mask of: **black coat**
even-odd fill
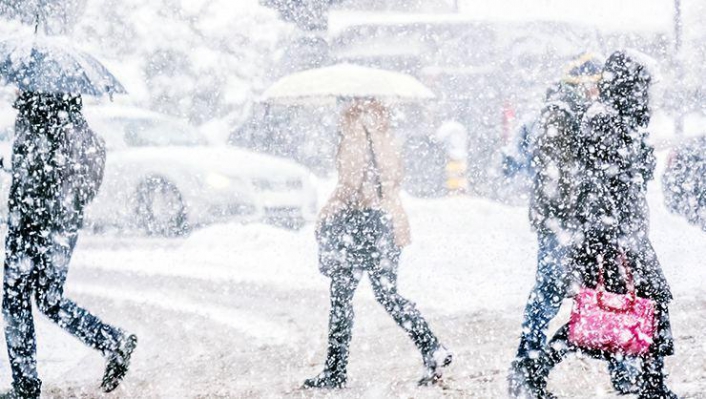
[[[579,134],[582,118],[587,106],[587,98],[579,94],[579,90],[574,85],[562,84],[548,96],[536,128],[536,136],[531,144],[532,152],[531,166],[534,171],[529,210],[530,222],[535,229],[542,232],[557,233],[561,231],[573,231],[575,227],[575,197],[574,176],[576,152],[576,139]]]
[[[84,206],[95,196],[101,183],[105,162],[104,142],[91,131],[82,115],[80,98],[28,93],[23,93],[14,104],[19,111],[15,127],[16,135],[13,147],[12,164],[12,182],[9,198],[10,229],[20,228],[25,232],[43,233],[67,229],[78,229],[81,225]]]
[[[603,254],[607,262],[606,276],[610,291],[625,292],[625,280],[618,271],[615,260],[619,251],[626,253],[634,276],[638,295],[661,302],[667,302],[672,298],[670,290],[648,236],[649,224],[649,212],[646,196],[647,182],[652,179],[655,166],[653,148],[646,142],[647,132],[643,130],[649,122],[648,91],[650,77],[639,64],[623,55],[618,58],[615,54],[607,61],[606,68],[609,73],[602,83],[601,101],[593,105],[585,114],[578,142],[578,205],[577,217],[584,239],[575,257],[579,273],[587,285],[595,286],[597,273],[596,257]]]

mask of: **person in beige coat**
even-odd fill
[[[377,100],[355,100],[344,112],[341,124],[341,134],[337,157],[338,185],[320,214],[317,227],[321,273],[331,278],[331,303],[327,357],[323,373],[304,382],[304,388],[340,388],[346,385],[348,353],[354,316],[352,301],[356,288],[364,273],[368,273],[377,300],[407,334],[421,352],[425,369],[420,384],[428,385],[441,379],[442,369],[451,363],[453,354],[441,345],[414,304],[397,293],[397,270],[401,249],[411,242],[408,217],[402,206],[399,194],[403,175],[400,150],[389,128],[389,111]]]

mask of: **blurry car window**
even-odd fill
[[[127,147],[192,146],[208,144],[206,139],[197,131],[179,123],[174,122],[167,119],[151,118],[119,117],[100,119],[90,124],[94,130],[104,138],[108,149],[123,149]]]

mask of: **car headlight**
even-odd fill
[[[228,188],[231,184],[231,180],[227,177],[223,175],[216,173],[209,173],[206,177],[206,184],[210,187],[215,189],[219,189],[219,190]]]

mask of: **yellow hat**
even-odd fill
[[[593,53],[584,53],[567,64],[562,81],[569,84],[595,83],[600,80],[603,67],[603,58]]]

